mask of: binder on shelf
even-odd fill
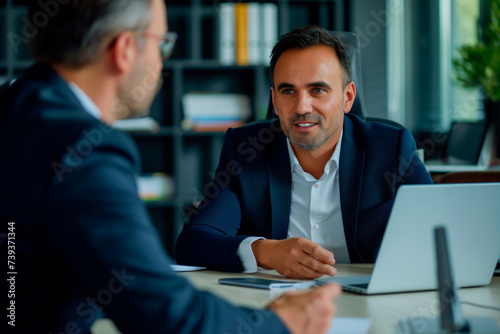
[[[157,132],[160,128],[159,124],[151,117],[147,116],[148,117],[135,118],[119,120],[114,123],[112,127],[123,131],[136,132]]]
[[[262,23],[261,38],[262,42],[261,53],[261,62],[265,65],[269,65],[270,57],[271,52],[274,46],[278,39],[278,8],[277,4],[273,3],[263,3],[261,13],[262,11]]]
[[[219,6],[219,35],[218,40],[219,60],[222,65],[237,65],[241,66],[262,64],[268,66],[270,53],[278,38],[278,6],[274,3],[270,3],[249,2],[247,3],[221,3]]]
[[[235,11],[233,3],[221,3],[219,7],[219,60],[221,64],[226,65],[235,65]]]
[[[182,104],[184,115],[184,119],[181,126],[185,129],[191,129],[197,131],[222,131],[230,127],[236,127],[245,123],[249,118],[251,114],[250,98],[244,94],[222,93],[187,93],[182,98]]]
[[[262,26],[261,3],[252,2],[248,3],[247,18],[248,28],[247,26],[248,38],[247,40],[248,44],[248,61],[250,65],[257,65],[263,62],[261,59],[262,53],[261,49],[262,33]]]
[[[242,66],[249,65],[248,38],[248,3],[234,3],[235,11],[235,44],[236,64]]]

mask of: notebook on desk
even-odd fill
[[[437,226],[446,226],[449,238],[449,244],[456,285],[460,287],[480,286],[490,284],[500,253],[500,183],[474,184],[405,185],[398,190],[374,268],[371,276],[321,278],[316,280],[318,285],[334,282],[339,284],[347,291],[365,294],[374,294],[413,291],[433,290],[437,288],[437,280],[433,230]]]
[[[489,168],[493,143],[493,128],[488,128],[486,122],[473,122],[461,121],[459,122],[453,122],[448,135],[446,149],[446,160],[440,159],[425,161],[425,166],[429,172],[475,171],[486,170]]]

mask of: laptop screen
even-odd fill
[[[448,152],[448,163],[453,164],[476,165],[478,161],[484,141],[487,127],[485,122],[461,122],[453,122],[450,128],[447,148]]]

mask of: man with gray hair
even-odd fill
[[[332,285],[308,291],[284,295],[264,309],[237,308],[208,293],[198,291],[185,279],[176,275],[170,267],[171,260],[165,252],[137,191],[134,175],[138,165],[138,152],[130,137],[109,127],[117,119],[141,115],[148,109],[159,87],[163,60],[170,55],[176,35],[167,32],[165,4],[162,0],[76,0],[57,2],[52,16],[31,41],[35,65],[13,83],[0,87],[1,115],[3,121],[0,127],[0,209],[2,254],[12,276],[2,280],[2,291],[11,291],[3,307],[8,312],[4,333],[89,333],[94,321],[104,314],[113,320],[122,333],[236,333],[249,318],[260,319],[251,333],[325,333],[335,312],[334,300],[340,293],[339,287]],[[30,18],[36,13],[43,1],[32,1]]]

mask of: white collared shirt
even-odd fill
[[[82,105],[85,111],[86,111],[100,121],[101,117],[101,112],[99,108],[97,106],[79,86],[72,82],[67,83],[72,92],[74,93],[78,100]]]
[[[325,166],[323,175],[318,180],[302,169],[287,138],[287,144],[292,175],[291,208],[287,238],[303,237],[313,241],[329,251],[333,252],[336,263],[350,263],[344,231],[340,202],[339,175],[338,170],[343,132],[334,152]],[[251,237],[244,240],[240,245],[237,252],[246,273],[257,271],[257,264],[251,248],[251,243],[256,240],[264,238]]]

